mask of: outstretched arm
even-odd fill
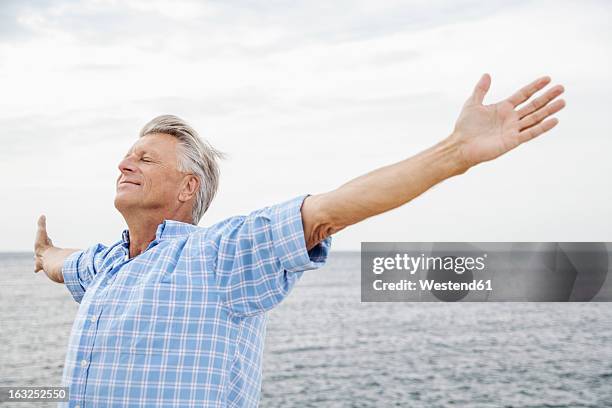
[[[63,262],[69,255],[79,250],[77,249],[66,249],[58,248],[53,245],[52,241],[48,236],[46,229],[46,217],[43,215],[38,218],[38,228],[35,240],[35,272],[44,271],[51,280],[60,283],[64,282],[62,271]]]
[[[564,100],[553,101],[565,90],[559,85],[550,88],[541,97],[530,98],[550,82],[550,77],[543,77],[527,85],[505,100],[491,105],[483,105],[483,101],[491,83],[491,77],[486,73],[478,82],[472,94],[465,103],[451,135],[437,144],[410,158],[375,170],[350,181],[333,191],[307,197],[302,206],[302,216],[307,249],[311,249],[324,238],[364,219],[387,211],[405,204],[445,179],[465,173],[468,169],[480,163],[494,159],[522,144],[552,129],[559,121],[555,118],[547,119],[565,106]]]

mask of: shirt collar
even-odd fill
[[[168,239],[172,239],[187,236],[200,227],[195,225],[174,220],[165,220],[157,226],[155,241],[159,242]],[[125,229],[122,233],[122,239],[123,243],[129,246],[129,229]]]

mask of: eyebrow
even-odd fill
[[[157,156],[155,152],[151,151],[144,150],[140,150],[140,152],[143,156],[145,154],[149,154],[154,157],[152,158],[157,158]],[[130,149],[124,156],[125,159],[132,151],[132,149]],[[138,150],[135,151],[138,152]]]

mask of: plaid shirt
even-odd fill
[[[64,367],[62,384],[70,388],[70,402],[59,405],[74,407],[153,407],[252,407],[258,405],[261,385],[262,360],[267,312],[284,299],[305,270],[316,269],[324,264],[331,246],[331,236],[307,252],[302,223],[301,206],[306,194],[285,202],[255,211],[246,216],[233,216],[207,228],[168,219],[158,226],[155,238],[141,255],[129,259],[129,231],[125,229],[121,240],[109,247],[99,244],[70,255],[64,262],[63,271],[65,286],[80,305],[72,329]]]

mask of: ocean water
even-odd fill
[[[360,303],[359,253],[332,252],[327,265],[322,269],[306,272],[290,296],[269,315],[265,354],[261,407],[612,407],[612,303]],[[59,385],[69,332],[78,307],[64,286],[50,281],[43,273],[33,274],[32,254],[0,254],[0,385]],[[56,406],[36,402],[35,407]]]

